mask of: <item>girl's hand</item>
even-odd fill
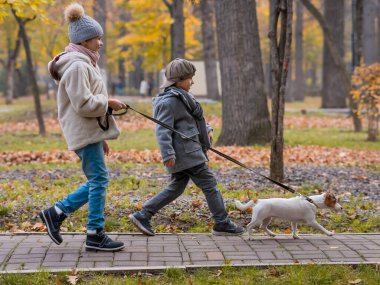
[[[168,160],[163,162],[166,167],[173,167],[175,164],[175,159],[170,159]]]
[[[104,153],[107,157],[109,155],[109,151],[110,151],[108,144],[106,141],[103,141],[103,147]]]
[[[114,110],[117,111],[123,109],[124,109],[128,106],[126,104],[116,99],[114,99],[110,98],[109,100],[108,98],[108,106]]]

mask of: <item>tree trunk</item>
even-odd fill
[[[305,90],[303,68],[303,6],[300,0],[296,0],[296,12],[295,35],[295,73],[294,96],[295,101],[304,101],[304,94]]]
[[[142,69],[143,58],[140,56],[133,60],[133,64],[134,68],[129,74],[129,85],[136,89],[139,89],[140,87],[140,82],[143,80],[144,76],[144,72]]]
[[[362,59],[363,58],[362,53],[362,34],[363,12],[363,0],[352,0],[352,27],[353,25],[352,32],[352,73],[356,67],[361,65]],[[355,132],[362,132],[362,124],[361,120],[358,116],[354,116],[354,128]],[[354,113],[358,107],[357,103],[354,100],[352,103]]]
[[[345,89],[341,82],[341,78],[339,72],[339,66],[333,61],[331,53],[327,45],[327,40],[324,38],[323,63],[322,88],[322,108],[346,108],[346,100],[349,90]],[[332,38],[338,50],[339,56],[343,61],[344,53],[344,0],[337,0],[333,1],[325,0],[324,3],[325,7],[324,16],[327,25],[331,33]]]
[[[9,52],[6,70],[7,70],[6,78],[5,93],[5,100],[6,104],[12,104],[14,97],[15,88],[14,83],[14,79],[16,66],[16,62],[18,55],[21,43],[21,38],[20,29],[17,35],[15,46],[13,49],[10,42],[9,45]]]
[[[170,32],[171,30],[171,59],[180,58],[185,58],[185,32],[184,25],[183,4],[183,0],[173,0],[171,5],[167,0],[163,0],[168,9],[171,16],[174,21],[171,25]]]
[[[364,61],[365,65],[370,65],[378,61],[377,54],[378,52],[376,36],[376,30],[375,26],[376,18],[378,18],[377,9],[377,0],[364,0],[363,3],[363,47]]]
[[[312,3],[308,0],[300,0],[305,7],[313,16],[317,20],[323,31],[324,39],[326,45],[330,52],[331,57],[334,63],[339,67],[337,71],[340,75],[341,84],[344,85],[344,89],[347,90],[351,112],[355,126],[355,120],[358,120],[357,115],[354,111],[354,103],[352,97],[350,93],[351,87],[351,81],[350,76],[347,71],[342,57],[339,54],[338,48],[333,41],[332,38],[329,27],[328,27],[324,18],[321,14]]]
[[[256,4],[255,0],[235,0],[233,6],[229,0],[216,0],[216,14],[219,58],[221,71],[222,93],[222,129],[220,137],[218,141],[218,145],[240,145],[263,144],[270,141],[270,123],[266,97],[264,90],[264,79],[256,13]]]
[[[271,98],[272,94],[271,89],[272,91],[272,69],[271,71],[272,65],[272,55],[273,54],[269,53],[269,67],[268,78],[267,87],[268,93],[268,97]],[[270,26],[270,20],[272,19],[272,18],[275,12],[275,4],[277,0],[269,0],[269,21],[268,20]],[[269,25],[268,29],[270,29],[270,27]]]
[[[98,21],[102,28],[104,33],[102,38],[103,46],[100,50],[99,52],[100,56],[98,63],[103,79],[107,87],[107,80],[107,60],[106,51],[107,47],[106,34],[107,36],[106,30],[107,8],[106,4],[106,0],[94,0],[93,11],[95,20]]]
[[[272,69],[272,78],[273,82],[272,87],[272,138],[270,162],[270,178],[281,181],[284,179],[283,145],[284,98],[286,89],[287,76],[289,63],[291,53],[292,29],[292,5],[293,0],[276,0],[275,8],[275,12],[270,21],[270,30],[268,35],[270,39],[270,45],[273,62]],[[280,26],[280,31],[278,31],[279,17],[281,21]]]
[[[16,15],[16,11],[12,9],[12,12],[17,22],[20,29],[20,33],[25,51],[26,56],[27,68],[28,75],[30,79],[32,86],[35,108],[36,116],[38,121],[39,129],[39,134],[43,136],[47,135],[44,123],[41,105],[40,100],[39,88],[37,83],[35,71],[33,67],[33,63],[32,58],[29,42],[26,32],[25,27],[25,22],[20,18]],[[31,18],[27,20],[32,20]]]
[[[213,24],[214,13],[212,4],[213,0],[201,0],[200,6],[201,10],[202,30],[203,48],[205,67],[206,79],[207,93],[207,97],[214,100],[218,100],[220,99],[219,95],[217,75],[216,51],[215,42],[215,36]]]

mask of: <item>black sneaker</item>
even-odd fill
[[[85,247],[87,251],[108,251],[112,252],[114,251],[118,251],[124,248],[125,246],[123,242],[118,241],[114,241],[104,233],[103,229],[97,229],[97,233],[95,234],[87,234],[86,242],[86,246]]]
[[[60,234],[60,227],[62,223],[67,217],[63,212],[60,216],[58,214],[53,206],[39,213],[39,216],[43,222],[46,226],[48,231],[48,234],[53,241],[57,244],[61,244],[63,240]]]
[[[237,225],[230,220],[228,219],[226,222],[218,223],[214,225],[212,234],[215,235],[219,236],[232,235],[240,235],[244,233],[244,228],[238,225]]]
[[[135,212],[134,214],[130,214],[129,217],[133,224],[144,234],[150,236],[154,236],[155,234],[152,229],[152,227],[150,223],[150,219],[149,219],[144,215],[140,213],[142,212]]]

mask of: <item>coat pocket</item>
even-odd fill
[[[194,152],[202,148],[200,144],[188,139],[182,137],[185,153],[189,153]],[[195,127],[189,130],[181,132],[188,137],[197,140],[195,141],[199,141],[198,134],[199,136],[199,132],[197,128]]]

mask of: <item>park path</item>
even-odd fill
[[[254,240],[248,240],[246,236],[224,237],[213,236],[209,234],[159,234],[153,237],[149,237],[139,234],[125,233],[109,234],[112,238],[122,241],[126,244],[126,249],[115,253],[101,252],[88,252],[84,250],[85,235],[72,233],[63,234],[64,242],[59,246],[53,243],[46,234],[36,233],[12,234],[0,234],[0,273],[33,272],[43,269],[53,272],[77,270],[84,271],[116,272],[125,271],[158,271],[170,267],[189,269],[201,267],[215,267],[223,265],[242,266],[257,266],[307,264],[313,263],[324,264],[380,264],[380,234],[337,234],[332,237],[321,235],[301,235],[302,239],[294,240],[288,235],[280,235],[273,238],[263,235],[255,235]]]

